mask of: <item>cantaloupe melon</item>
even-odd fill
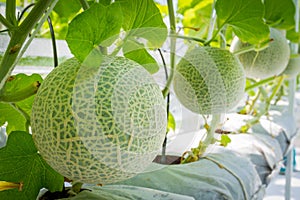
[[[294,54],[296,55],[291,55],[291,56],[288,63],[287,67],[285,69],[281,74],[282,75],[286,75],[287,77],[287,79],[291,79],[296,77],[300,72],[300,55],[298,54]]]
[[[290,51],[288,43],[285,37],[279,30],[271,28],[270,31],[270,42],[268,47],[260,51],[251,51],[238,55],[239,60],[240,60],[244,67],[245,71],[247,77],[252,78],[259,79],[263,79],[278,75],[285,69],[288,63],[290,55]],[[239,38],[235,37],[232,42],[230,49],[231,53],[243,49],[251,44],[240,42]]]
[[[243,67],[237,58],[227,50],[218,48],[208,47],[195,47],[187,52],[177,65],[173,83],[175,93],[181,103],[187,108],[195,113],[204,114],[218,114],[227,112],[236,106],[239,101],[244,97],[245,77]]]
[[[53,70],[46,78],[39,89],[32,108],[32,132],[34,141],[42,157],[57,171],[64,176],[72,180],[87,183],[105,184],[123,180],[131,177],[141,172],[150,164],[157,154],[163,142],[166,130],[166,105],[160,89],[149,73],[141,66],[133,61],[120,57],[103,56],[94,60],[90,60],[81,64],[74,58],[69,59]]]

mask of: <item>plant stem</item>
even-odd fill
[[[277,93],[281,86],[283,82],[285,77],[284,76],[280,76],[278,82],[276,86],[273,90],[271,94],[266,100],[266,104],[264,109],[256,116],[254,118],[247,121],[246,125],[248,129],[252,126],[259,122],[259,121],[262,116],[267,114],[270,108],[271,102]],[[264,93],[262,92],[264,91],[260,90],[262,94]]]
[[[56,42],[54,29],[52,23],[50,16],[48,16],[47,19],[49,27],[51,38],[52,43],[53,55],[54,67],[57,67],[58,65],[58,58],[57,53]]]
[[[281,76],[280,75],[279,80],[277,84],[269,98],[267,103],[270,104],[271,100],[274,98],[281,86],[285,78],[285,76]]]
[[[15,13],[16,11],[16,0],[10,0],[6,1],[6,20],[11,24],[14,26],[17,26],[17,21]]]
[[[245,88],[245,92],[247,92],[255,88],[263,85],[268,83],[272,81],[274,81],[274,77],[273,76],[268,78],[258,81],[260,82],[257,82]]]
[[[205,149],[209,146],[209,145],[214,143],[214,134],[217,127],[220,122],[221,118],[221,114],[213,114],[212,117],[211,123],[208,129],[206,138],[205,139],[203,142]]]
[[[210,16],[210,20],[208,32],[207,40],[211,40],[213,39],[212,35],[213,36],[214,29],[216,21],[216,15],[215,4],[215,0],[214,0],[212,6],[212,11]]]
[[[260,96],[261,92],[260,89],[255,95],[250,105],[249,109],[249,113],[246,114],[252,114],[254,111],[254,106],[258,100]]]
[[[76,193],[74,194],[78,194],[81,190],[83,183],[81,182],[76,182],[72,184],[72,191]]]
[[[193,37],[189,36],[185,36],[176,34],[174,35],[169,35],[169,37],[174,37],[182,39],[191,40],[202,43],[202,44],[206,41],[200,38]]]
[[[215,114],[213,115],[212,116],[211,124],[210,126],[206,124],[206,127],[207,133],[205,138],[204,141],[200,140],[199,144],[196,148],[192,148],[192,149],[190,152],[185,152],[183,156],[182,157],[181,164],[197,161],[205,152],[208,146],[215,143],[217,141],[214,137],[215,131],[219,124],[221,120],[221,114]],[[184,158],[184,155],[187,153],[189,154],[188,157]]]
[[[6,19],[1,13],[0,16],[0,21],[4,26],[10,30],[12,30],[14,27],[14,25],[13,25],[7,20]]]
[[[48,18],[53,9],[58,1],[59,0],[53,0],[47,11],[41,19],[33,32],[32,34],[31,32],[31,38],[30,36],[28,40],[27,38],[25,45],[24,43],[23,47],[20,52],[15,62],[15,63],[19,62],[19,61],[25,52],[26,50],[29,46],[31,42],[34,38],[36,34],[37,34],[41,27]]]
[[[166,97],[169,92],[169,90],[175,74],[175,60],[176,42],[176,37],[171,37],[170,40],[170,72],[169,77],[167,81],[166,85],[162,92],[164,97]],[[169,16],[170,26],[170,35],[175,35],[176,33],[176,26],[174,10],[173,1],[171,0],[167,0]]]
[[[86,10],[90,7],[87,1],[85,0],[80,0],[80,4],[81,3],[83,9]]]
[[[15,28],[12,33],[10,41],[3,57],[0,64],[0,91],[1,91],[5,83],[11,72],[16,64],[16,60],[19,54],[21,48],[26,39],[30,32],[43,15],[46,9],[51,5],[56,4],[57,0],[44,0],[42,1],[38,1],[31,11],[21,24],[20,26]]]
[[[255,46],[254,45],[251,45],[247,46],[238,50],[232,53],[237,56],[238,55],[252,51],[256,50],[255,49]]]
[[[221,31],[220,34],[220,48],[225,49],[226,47],[226,38],[225,33],[226,35],[226,30],[227,26],[224,26]]]
[[[268,40],[260,44],[260,46],[252,45],[246,46],[232,53],[235,54],[236,56],[238,55],[252,51],[254,51],[258,52],[263,50],[267,48],[270,42],[272,42],[272,40]]]
[[[162,147],[161,159],[160,163],[165,164],[166,162],[166,154],[167,138],[168,130],[167,130],[164,141]],[[164,57],[160,49],[158,49],[158,51],[162,60],[163,65],[165,73],[165,77],[167,81],[168,79],[169,74],[168,76],[167,66],[164,58]],[[169,112],[170,106],[170,93],[168,93],[167,98],[167,121],[169,121],[169,114],[170,110]]]
[[[222,29],[225,24],[222,25],[219,30],[214,33],[216,34],[213,34],[216,20],[217,16],[216,17],[215,4],[215,0],[214,0],[212,6],[212,10],[210,18],[210,22],[209,27],[207,39],[204,43],[205,46],[208,46],[216,37]]]
[[[125,36],[121,41],[110,55],[112,56],[116,56],[122,48],[127,41],[131,34],[131,32],[127,32]]]
[[[216,38],[220,31],[223,27],[224,25],[221,27],[220,28],[218,31],[217,30],[210,40],[206,40],[206,43],[205,41],[204,46],[208,46],[214,39],[215,38]]]

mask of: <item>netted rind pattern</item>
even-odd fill
[[[32,130],[35,143],[44,159],[57,171],[70,179],[87,183],[99,183],[104,184],[111,183],[129,178],[142,171],[151,163],[161,147],[166,132],[166,113],[165,102],[159,87],[145,69],[136,63],[125,58],[104,56],[99,64],[92,64],[88,61],[82,65],[74,58],[67,61],[52,71],[47,77],[39,89],[33,106],[32,117]]]
[[[196,113],[203,114],[214,114],[225,113],[231,109],[243,98],[245,83],[245,77],[243,67],[236,57],[228,51],[223,49],[208,47],[195,47],[187,52],[186,54],[177,65],[173,84],[175,93],[181,103],[188,109]]]
[[[296,78],[296,77],[300,72],[300,55],[298,54],[294,55],[292,55],[289,60],[287,67],[285,69],[281,74],[281,75],[285,75],[287,80],[288,79]]]
[[[271,40],[268,47],[260,51],[251,51],[238,55],[239,60],[240,60],[244,67],[246,76],[250,78],[264,79],[267,78],[278,75],[283,72],[287,65],[290,57],[290,49],[287,41],[283,34],[278,30],[272,28],[270,31],[270,38]],[[236,36],[231,45],[230,52],[234,52],[244,48],[251,44],[241,42]]]

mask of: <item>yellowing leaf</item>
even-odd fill
[[[0,191],[2,191],[12,189],[18,189],[20,192],[22,189],[23,185],[22,181],[21,183],[17,183],[4,181],[0,181]]]

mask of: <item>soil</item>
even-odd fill
[[[180,164],[181,158],[180,156],[166,155],[166,161],[164,162],[162,162],[162,157],[163,156],[159,155],[153,160],[153,162],[161,164],[171,165],[176,164]]]

